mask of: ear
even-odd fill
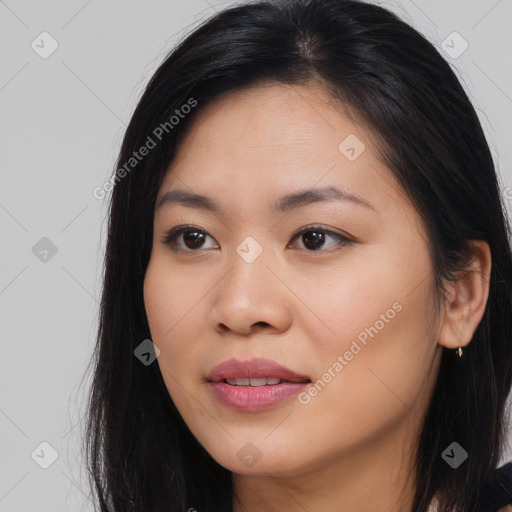
[[[449,297],[444,306],[444,319],[439,332],[438,343],[447,348],[454,349],[468,345],[482,318],[484,313],[489,293],[489,287],[491,268],[491,253],[487,242],[480,240],[470,240],[472,258],[468,268],[457,281],[448,284]]]

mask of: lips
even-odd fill
[[[229,359],[217,365],[212,369],[206,379],[211,382],[226,382],[231,385],[258,387],[268,385],[277,385],[281,383],[300,383],[311,382],[308,376],[299,374],[284,366],[272,360],[261,358],[253,358],[246,361],[242,361],[235,359]]]
[[[207,377],[208,386],[216,400],[221,404],[237,412],[257,412],[274,407],[281,403],[285,403],[289,399],[300,392],[312,382],[308,376],[299,374],[284,366],[274,361],[260,358],[253,358],[247,361],[242,361],[235,359],[230,359],[221,363],[213,368]]]

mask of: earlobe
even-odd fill
[[[488,299],[491,268],[491,255],[488,243],[482,240],[470,240],[472,258],[467,269],[456,282],[449,283],[449,297],[444,306],[444,317],[438,337],[438,343],[446,348],[455,349],[469,344],[483,316]]]

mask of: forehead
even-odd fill
[[[389,169],[378,159],[374,139],[370,131],[354,121],[329,94],[324,87],[314,84],[305,86],[274,84],[263,84],[228,93],[208,104],[196,114],[183,139],[163,181],[158,198],[171,189],[186,189],[205,195],[218,197],[220,201],[235,196],[249,198],[256,196],[275,197],[306,188],[335,186],[376,203],[393,195],[398,202],[401,195]]]
[[[229,155],[235,155],[238,147],[242,146],[246,152],[253,154],[280,153],[290,148],[295,153],[314,154],[322,153],[328,146],[332,155],[338,156],[338,144],[349,134],[358,134],[370,147],[373,142],[364,128],[358,126],[346,115],[349,109],[338,102],[319,83],[312,83],[306,86],[269,83],[257,85],[226,93],[201,109],[184,138],[181,145],[183,149],[191,144],[209,147],[210,151],[224,153],[226,148],[230,149]],[[183,151],[176,160],[183,156]]]

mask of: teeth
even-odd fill
[[[265,386],[267,383],[267,379],[264,377],[260,378],[254,378],[242,379],[244,380],[248,380],[249,385],[252,386],[256,387]],[[237,380],[237,384],[239,384],[238,379]]]
[[[260,387],[267,385],[274,385],[278,384],[282,382],[280,378],[264,377],[259,378],[244,378],[226,379],[226,382],[231,385]]]

